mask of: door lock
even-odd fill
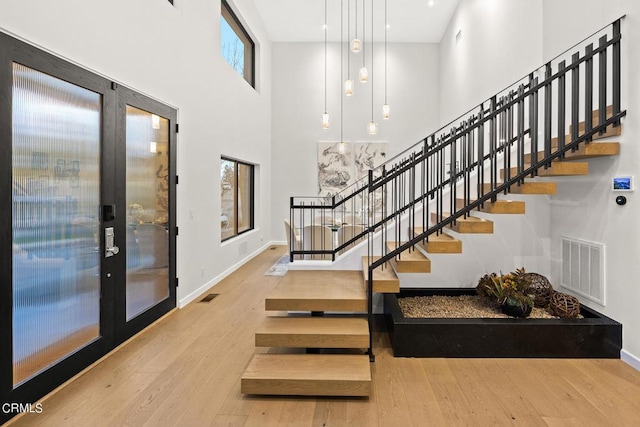
[[[105,257],[110,257],[119,253],[119,247],[115,246],[114,231],[114,227],[106,227],[105,230]]]

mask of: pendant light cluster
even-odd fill
[[[371,120],[367,125],[367,132],[371,135],[376,135],[378,126],[374,118],[373,60],[374,45],[373,41],[374,15],[373,0],[371,0],[371,23],[370,42],[371,66],[370,70],[366,67],[367,51],[365,41],[367,36],[366,27],[366,0],[362,0],[362,39],[358,33],[358,4],[360,0],[355,0],[355,35],[351,40],[351,0],[347,0],[347,41],[346,45],[347,57],[347,75],[343,85],[341,82],[340,123],[340,140],[343,145],[343,96],[351,97],[354,93],[354,82],[351,78],[351,54],[362,54],[362,66],[359,71],[358,76],[361,83],[371,83]],[[382,108],[382,117],[385,121],[390,118],[390,108],[387,99],[387,0],[384,0],[384,101]],[[322,118],[322,129],[329,129],[329,116],[327,109],[327,0],[324,0],[324,47],[325,51],[324,100],[325,109]],[[341,0],[340,22],[340,69],[341,81],[344,77],[343,61],[345,41],[343,37],[344,33],[344,0]]]

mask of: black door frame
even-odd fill
[[[26,43],[0,32],[0,394],[3,403],[33,403],[93,363],[131,336],[145,327],[176,306],[176,180],[177,111],[165,105],[117,84],[105,78]],[[13,249],[8,243],[13,241],[12,210],[12,99],[13,76],[12,66],[15,62],[100,94],[102,103],[101,146],[101,185],[100,204],[117,206],[115,221],[105,221],[100,208],[100,244],[101,258],[100,337],[91,343],[15,388],[13,386],[13,308],[12,269]],[[105,258],[104,227],[116,226],[116,244],[124,248],[126,219],[123,192],[117,188],[124,189],[124,150],[116,145],[123,142],[125,116],[121,114],[126,103],[170,119],[169,187],[170,295],[166,300],[129,322],[124,322],[126,313],[124,295],[126,271],[126,255]],[[0,410],[0,424],[18,414]]]
[[[176,306],[176,193],[177,111],[170,107],[146,96],[125,87],[118,86],[116,90],[116,133],[116,148],[115,175],[116,179],[115,188],[118,189],[115,200],[116,210],[126,213],[126,106],[128,105],[168,119],[169,123],[169,151],[168,155],[169,167],[169,222],[168,226],[169,242],[169,297],[128,321],[126,321],[126,261],[126,214],[115,215],[116,241],[121,253],[112,258],[119,258],[118,266],[115,270],[116,285],[115,292],[115,338],[118,345],[153,322]]]

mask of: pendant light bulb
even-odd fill
[[[386,120],[389,119],[390,115],[390,107],[389,105],[385,103],[382,107],[382,118]]]
[[[359,78],[361,83],[366,83],[368,80],[369,75],[368,70],[367,68],[363,66],[360,70],[359,73]]]
[[[351,42],[351,51],[354,53],[359,53],[362,49],[362,42],[360,39],[356,38],[354,38]]]
[[[345,143],[342,141],[341,141],[338,146],[338,151],[340,154],[344,154],[345,152]]]
[[[322,114],[322,129],[329,129],[329,114],[325,112],[325,113]]]
[[[352,96],[353,94],[353,81],[349,79],[345,81],[344,90],[346,96]]]
[[[377,132],[377,126],[376,122],[372,120],[368,125],[368,133],[371,135],[375,135]]]

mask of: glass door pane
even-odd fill
[[[169,154],[169,120],[140,109],[126,105],[126,199],[127,219],[126,242],[126,320],[128,321],[169,297]]]
[[[100,200],[101,95],[14,62],[13,67],[12,129],[12,176],[13,280],[13,381],[15,387],[100,337],[100,220],[98,216]]]

